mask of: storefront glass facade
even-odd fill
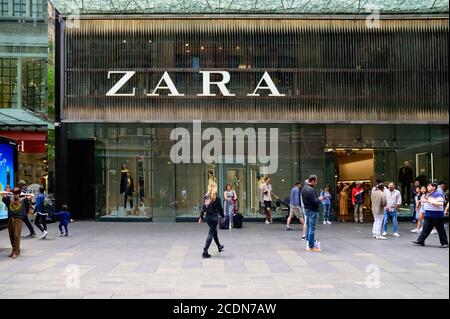
[[[170,149],[177,142],[170,139],[171,131],[180,125],[170,124],[71,124],[69,128],[69,139],[95,139],[96,190],[97,220],[119,219],[145,219],[157,221],[191,220],[199,216],[198,208],[211,176],[215,175],[221,193],[227,183],[232,184],[238,196],[239,210],[248,218],[263,218],[259,213],[258,187],[264,175],[260,173],[260,165],[235,163],[197,164],[174,164],[170,157]],[[333,192],[343,182],[350,183],[361,179],[371,185],[378,179],[397,182],[398,172],[405,161],[409,161],[415,178],[425,168],[428,180],[447,180],[449,159],[448,150],[448,125],[363,125],[281,124],[276,126],[279,131],[279,155],[277,172],[271,175],[274,193],[284,200],[288,196],[293,183],[298,180],[303,181],[309,174],[318,174],[320,187],[330,183]],[[134,181],[133,210],[129,202],[124,210],[124,195],[120,193],[121,167],[122,163],[126,164]],[[243,126],[226,124],[202,123],[203,128],[212,127],[219,129],[225,138],[225,128]],[[344,152],[347,157],[352,157],[350,174],[339,163]],[[364,163],[364,154],[372,154],[373,164]],[[262,128],[268,125],[257,124],[245,127]],[[193,125],[182,125],[191,132]],[[403,215],[409,215],[410,211],[404,208]],[[358,173],[358,165],[362,165],[362,172]]]

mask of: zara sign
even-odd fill
[[[197,96],[215,96],[217,95],[211,92],[211,85],[216,85],[223,96],[230,97],[235,96],[235,94],[231,93],[226,86],[226,85],[231,79],[230,73],[226,71],[199,71],[202,76],[202,93],[197,94]],[[110,90],[106,94],[106,96],[135,96],[135,87],[132,88],[131,92],[127,93],[118,93],[119,90],[135,75],[136,71],[108,71],[107,79],[110,79],[111,74],[123,74],[119,81],[112,86]],[[259,91],[264,90],[271,91],[267,96],[278,97],[282,97],[286,94],[281,94],[275,85],[268,72],[265,71],[253,92],[245,95],[252,97],[256,97],[260,96]],[[159,90],[169,90],[170,92],[167,96],[182,97],[185,95],[179,92],[167,71],[165,71],[156,86],[151,93],[145,94],[150,97],[155,97],[159,96]],[[221,75],[222,79],[219,81],[211,81],[211,75],[213,74]]]

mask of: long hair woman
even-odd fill
[[[232,228],[232,224],[234,212],[234,202],[237,198],[236,194],[231,185],[232,184],[228,184],[225,186],[224,197],[224,210],[227,216],[229,217],[230,229]]]
[[[208,251],[213,238],[218,248],[219,253],[224,250],[224,246],[220,244],[218,236],[217,228],[219,215],[224,219],[224,213],[221,198],[217,196],[217,184],[211,182],[208,188],[208,192],[205,194],[203,206],[198,223],[203,223],[204,216],[209,228],[208,234],[203,251],[202,258],[210,258],[211,256]]]

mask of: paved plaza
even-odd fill
[[[371,224],[360,225],[351,223],[318,226],[318,236],[322,245],[323,253],[310,253],[305,250],[305,244],[300,238],[299,225],[294,225],[294,231],[286,232],[282,224],[265,225],[261,223],[245,223],[245,228],[219,231],[219,236],[226,250],[219,255],[214,245],[210,250],[212,258],[203,261],[201,254],[207,231],[207,224],[183,223],[126,223],[76,222],[70,225],[71,238],[59,238],[56,224],[49,224],[49,239],[22,239],[22,254],[15,261],[7,257],[10,250],[7,230],[0,231],[0,298],[256,298],[449,298],[449,250],[439,248],[438,235],[431,235],[427,243],[430,247],[413,246],[410,242],[418,237],[408,231],[413,227],[409,221],[400,224],[400,238],[389,237],[386,241],[371,239]]]

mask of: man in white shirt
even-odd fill
[[[269,224],[272,223],[271,209],[272,207],[272,196],[271,198],[272,192],[271,180],[269,177],[265,177],[264,181],[265,181],[263,185],[262,186],[262,197],[264,204],[264,210],[266,218],[265,223],[265,224]]]
[[[390,217],[392,217],[393,225],[393,236],[400,237],[398,233],[398,212],[399,208],[402,203],[402,197],[400,191],[396,190],[394,182],[390,182],[387,189],[389,190],[385,191],[387,204],[385,208],[384,216],[384,220],[383,227],[384,231],[382,235],[385,236],[387,235],[387,228],[388,222]]]

